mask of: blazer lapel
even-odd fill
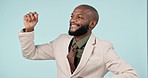
[[[60,69],[61,68],[65,75],[67,75],[68,78],[71,74],[71,72],[68,59],[67,60],[68,49],[70,42],[73,37],[74,36],[69,36],[64,42],[64,44],[67,46],[61,46],[63,49],[60,50],[64,52],[62,52],[62,57],[58,59],[62,61],[61,63],[60,61],[60,67],[61,65]],[[63,58],[64,58],[64,59],[63,60]]]
[[[92,33],[86,45],[81,58],[80,63],[79,63],[77,68],[76,69],[73,74],[74,75],[80,72],[86,64],[90,57],[93,51],[95,43],[96,43],[96,39],[94,35]]]

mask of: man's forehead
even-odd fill
[[[85,14],[89,12],[88,9],[82,8],[75,8],[72,14],[77,14],[81,15]]]

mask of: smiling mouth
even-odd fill
[[[71,24],[70,22],[70,27],[79,27],[81,25],[79,24]]]
[[[72,29],[75,28],[80,27],[76,25],[72,25],[70,26]]]
[[[80,26],[79,24],[70,24],[70,31],[73,32],[77,30]]]

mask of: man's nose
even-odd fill
[[[76,18],[71,18],[70,21],[70,23],[76,23]]]

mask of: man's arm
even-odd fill
[[[39,45],[35,45],[34,42],[34,31],[33,31],[36,24],[37,24],[38,20],[38,15],[35,11],[34,13],[30,13],[25,15],[24,18],[24,23],[25,27],[20,33],[19,31],[19,35],[18,33],[21,45],[23,56],[28,59],[34,59],[38,60],[45,59],[43,60],[48,59],[54,59],[54,56],[52,48],[52,42],[50,43]]]
[[[109,46],[108,47],[108,48],[105,53],[105,60],[106,66],[108,70],[114,73],[114,75],[110,78],[138,78],[138,76],[136,72],[129,64],[124,61],[116,54],[112,45],[111,45]]]

